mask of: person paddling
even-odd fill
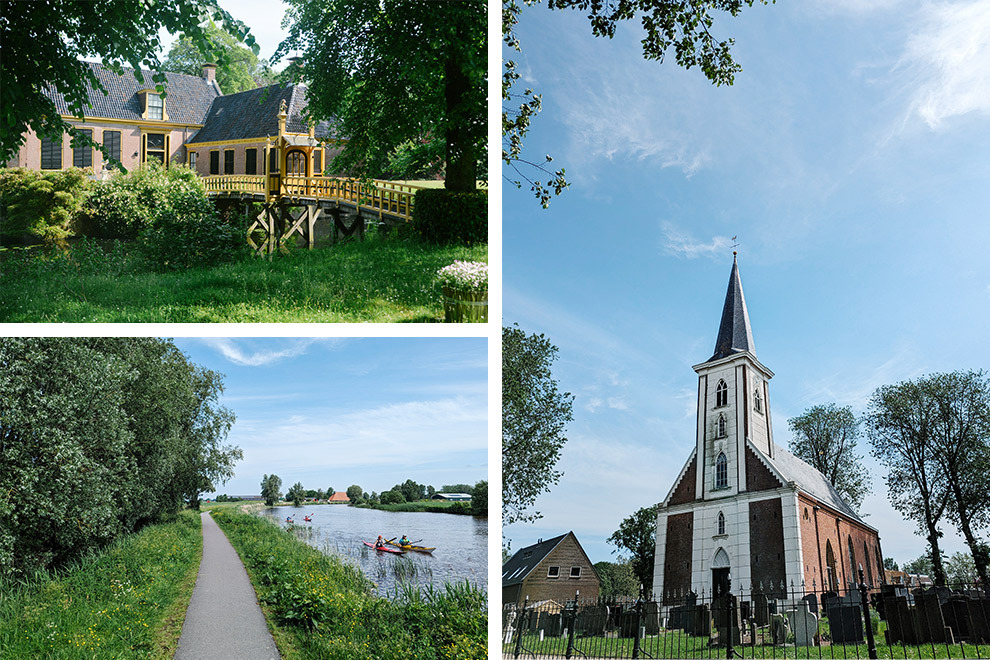
[[[400,547],[401,546],[406,546],[411,545],[411,541],[408,539],[407,535],[403,534],[399,542]]]
[[[375,548],[381,548],[385,546],[385,543],[382,536],[380,534],[377,539],[375,544]]]

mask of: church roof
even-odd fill
[[[820,471],[775,443],[774,450],[774,457],[770,458],[763,453],[758,451],[758,455],[773,466],[786,481],[794,481],[800,489],[823,504],[862,524],[866,524],[852,508],[847,504],[839,493]]]
[[[733,354],[746,351],[755,356],[755,348],[735,255],[730,276],[714,353],[708,362],[712,362],[729,356]]]
[[[572,532],[568,533],[525,547],[516,552],[502,567],[502,586],[505,587],[521,583],[554,548]]]

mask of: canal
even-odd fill
[[[328,554],[334,554],[359,567],[376,586],[376,593],[383,596],[392,595],[401,582],[422,587],[430,584],[439,588],[445,583],[466,582],[487,591],[487,552],[488,532],[487,519],[464,515],[418,512],[392,512],[341,505],[322,505],[306,507],[286,506],[262,509],[262,514],[271,517],[283,528],[289,527],[284,518],[294,515],[293,532],[308,544]],[[380,533],[387,539],[398,538],[405,534],[417,544],[437,548],[430,554],[411,552],[401,555],[382,553],[363,545],[364,541],[374,542]],[[303,516],[312,514],[313,522],[303,522]]]

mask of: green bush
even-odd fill
[[[459,244],[468,246],[487,242],[488,238],[487,207],[488,197],[484,191],[466,192],[452,192],[441,189],[427,189],[416,192],[413,216],[413,230],[427,242],[440,245]]]
[[[85,228],[85,232],[98,237],[111,238],[136,238],[146,229],[153,226],[162,218],[170,215],[203,217],[212,212],[213,206],[206,194],[203,180],[187,167],[177,165],[167,169],[153,161],[145,166],[125,174],[117,172],[107,181],[96,187],[90,199],[89,222]]]
[[[247,253],[247,246],[241,234],[236,228],[222,220],[211,205],[205,212],[196,211],[183,213],[177,210],[169,210],[159,216],[155,223],[145,229],[140,235],[138,241],[141,253],[150,268],[159,272],[214,266],[233,261],[239,256]]]
[[[74,168],[50,172],[38,172],[22,168],[5,168],[0,171],[0,237],[5,240],[22,240],[30,237],[39,238],[46,242],[58,241],[71,235],[92,189],[87,170]]]

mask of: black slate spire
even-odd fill
[[[714,353],[709,362],[723,358],[738,352],[747,351],[755,356],[755,349],[736,259],[734,252],[734,259],[729,281]]]

